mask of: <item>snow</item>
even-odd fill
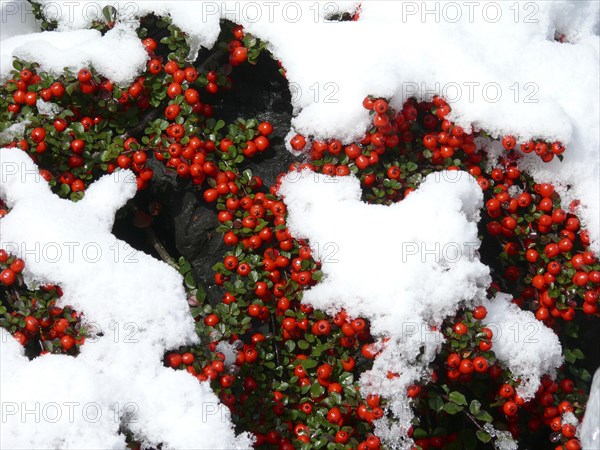
[[[29,34],[2,41],[1,72],[6,78],[11,54],[41,61],[47,70],[60,71],[64,65],[75,69],[91,63],[103,74],[118,82],[131,81],[143,67],[144,56],[132,29],[138,25],[138,18],[151,12],[161,16],[169,16],[189,37],[194,59],[200,46],[213,47],[219,33],[219,19],[226,18],[242,24],[252,34],[269,42],[269,48],[285,67],[293,94],[294,118],[292,124],[295,131],[321,138],[337,138],[346,143],[361,137],[369,123],[367,111],[362,108],[361,101],[367,95],[390,97],[395,107],[411,96],[426,100],[437,94],[445,95],[453,109],[450,118],[467,128],[486,129],[493,137],[511,133],[521,140],[536,138],[562,141],[567,148],[563,162],[554,161],[547,165],[531,154],[522,163],[540,182],[555,181],[567,200],[580,199],[583,222],[590,232],[595,251],[600,250],[600,188],[598,184],[600,136],[600,111],[596,96],[599,78],[599,3],[594,1],[564,0],[548,2],[394,2],[381,1],[355,2],[149,2],[79,2],[38,0],[48,18],[58,21],[60,33]],[[87,28],[93,20],[102,20],[102,8],[107,5],[115,6],[119,25],[102,37]],[[356,10],[360,3],[361,16],[357,22],[332,22],[327,20],[332,14]],[[6,21],[12,35],[20,15],[12,7]],[[563,33],[569,43],[555,42],[554,36]],[[23,32],[31,31],[31,14],[24,14],[29,20]]]
[[[558,337],[551,329],[535,318],[532,312],[523,310],[511,302],[512,298],[506,294],[498,293],[493,300],[487,300],[483,303],[487,310],[487,315],[483,322],[494,333],[492,350],[503,365],[509,369],[515,378],[520,381],[517,387],[517,392],[525,401],[533,398],[540,385],[540,377],[545,374],[555,375],[555,370],[563,364],[562,348]]]
[[[364,317],[370,319],[372,335],[377,338],[382,351],[375,360],[372,369],[361,375],[361,393],[377,393],[390,401],[389,408],[400,421],[398,426],[379,420],[377,426],[377,435],[391,443],[406,435],[412,415],[405,392],[409,385],[429,376],[428,365],[435,357],[444,339],[442,334],[432,327],[439,327],[444,318],[454,315],[460,305],[473,305],[482,301],[490,280],[488,267],[480,262],[477,252],[480,242],[477,236],[477,224],[483,199],[482,191],[467,172],[441,172],[428,175],[418,188],[403,201],[391,206],[369,205],[361,201],[360,181],[354,176],[334,178],[304,170],[285,175],[279,190],[288,209],[288,228],[295,238],[305,238],[318,248],[334,247],[336,253],[319,255],[324,276],[322,281],[304,292],[302,301],[332,314],[344,308],[350,317]],[[390,371],[400,375],[391,379],[387,376]],[[383,337],[391,339],[383,344]]]
[[[53,118],[61,112],[62,108],[58,104],[51,102],[47,102],[39,98],[36,103],[36,107],[39,114],[43,116],[47,116],[49,118]]]
[[[1,165],[0,196],[12,210],[1,221],[0,247],[23,258],[26,264],[25,279],[29,286],[51,283],[60,285],[64,293],[60,303],[83,313],[85,323],[102,333],[88,339],[77,358],[59,355],[45,355],[28,362],[14,339],[2,331],[0,378],[3,398],[3,423],[0,444],[1,448],[124,448],[124,437],[117,432],[121,423],[146,445],[155,446],[163,442],[165,448],[196,448],[199,441],[211,448],[248,448],[251,440],[247,435],[235,436],[228,409],[221,404],[207,383],[201,383],[185,372],[163,367],[162,360],[165,351],[198,341],[180,275],[170,266],[130,247],[110,234],[115,214],[137,191],[133,173],[119,171],[101,178],[88,189],[84,199],[76,203],[61,199],[52,194],[48,185],[37,173],[37,168],[25,153],[16,149],[1,149],[0,154]],[[57,423],[53,406],[61,414]]]
[[[2,25],[0,28],[0,42],[13,36],[37,32],[40,30],[40,27],[33,17],[31,4],[26,0],[0,0],[0,21]]]
[[[458,303],[463,299],[470,300],[482,295],[489,278],[489,269],[479,261],[476,251],[480,244],[477,234],[477,224],[483,196],[476,182],[465,172],[441,172],[427,176],[418,189],[401,202],[391,206],[369,205],[360,200],[361,194],[360,181],[354,176],[332,178],[306,170],[289,174],[284,177],[280,190],[288,209],[288,227],[295,238],[307,238],[312,244],[324,249],[328,243],[336,249],[335,254],[321,256],[324,280],[304,293],[304,301],[320,309],[334,311],[343,306],[351,317],[367,315],[372,318],[372,332],[378,335],[396,334],[401,324],[418,323],[440,323],[443,318],[456,311]]]
[[[12,37],[2,41],[0,53],[0,71],[6,78],[12,69],[12,56],[29,61],[35,61],[39,63],[41,69],[56,75],[60,75],[66,67],[75,72],[82,68],[92,66],[102,75],[120,84],[132,82],[138,73],[145,68],[148,55],[134,31],[130,27],[118,25],[102,36],[98,30],[80,30],[65,32],[44,32]]]
[[[58,21],[60,33],[40,33],[2,39],[1,72],[6,78],[12,55],[40,61],[45,69],[57,72],[64,67],[79,68],[91,63],[104,75],[120,83],[131,81],[143,68],[145,57],[132,29],[138,25],[138,18],[151,12],[161,16],[169,16],[189,37],[193,60],[200,46],[212,47],[218,37],[220,18],[226,18],[242,24],[249,32],[269,42],[269,48],[285,67],[293,94],[294,118],[292,124],[295,131],[321,138],[337,138],[347,142],[360,138],[369,124],[368,114],[361,106],[362,99],[368,94],[392,98],[392,105],[399,106],[410,96],[427,99],[436,94],[445,95],[453,109],[450,118],[467,128],[481,128],[496,136],[512,134],[522,140],[537,138],[562,141],[567,147],[564,161],[544,165],[531,154],[522,163],[541,181],[556,181],[568,200],[581,199],[583,223],[589,228],[595,251],[600,249],[600,189],[598,185],[600,134],[600,111],[596,97],[599,77],[598,2],[565,0],[549,2],[390,2],[382,1],[354,2],[188,2],[79,2],[39,0],[47,17]],[[102,8],[107,5],[115,6],[119,24],[103,37],[91,30],[83,30],[94,20],[102,20]],[[361,16],[357,22],[332,22],[327,20],[332,14],[355,10],[360,2]],[[6,17],[10,36],[21,16],[12,7]],[[554,42],[554,35],[564,33],[569,43]],[[31,14],[23,14],[29,19],[23,32],[32,31]],[[441,63],[440,52],[451,57],[448,63]]]
[[[42,0],[47,17],[58,21],[60,31],[39,33],[25,2],[2,2],[0,77],[8,78],[13,56],[38,61],[43,69],[59,74],[65,66],[72,70],[91,65],[117,83],[130,83],[144,67],[147,57],[134,31],[139,17],[150,12],[169,17],[189,35],[193,59],[200,46],[213,47],[220,30],[219,19],[226,18],[242,24],[252,34],[269,42],[269,48],[287,70],[295,115],[290,132],[321,138],[339,138],[345,143],[361,138],[370,122],[361,102],[366,95],[388,97],[396,108],[411,96],[427,100],[435,94],[445,95],[452,108],[451,119],[468,129],[484,129],[495,137],[511,133],[521,140],[536,138],[562,141],[567,147],[563,160],[544,164],[535,155],[527,155],[518,163],[539,182],[554,182],[566,203],[581,199],[580,215],[592,238],[594,251],[600,251],[600,145],[598,1],[510,2],[362,2],[358,22],[331,22],[326,19],[334,12],[355,11],[359,2],[65,2]],[[353,177],[331,179],[304,172],[288,175],[282,187],[290,213],[290,230],[318,245],[335,244],[338,254],[322,260],[325,280],[307,292],[303,300],[331,312],[344,306],[351,315],[370,317],[375,336],[391,336],[369,372],[360,379],[365,391],[376,390],[392,399],[392,411],[403,420],[396,426],[378,421],[378,431],[384,438],[404,433],[413,413],[403,393],[408,384],[427,377],[427,366],[441,345],[442,334],[432,329],[462,304],[472,305],[483,301],[483,290],[490,276],[477,257],[477,212],[481,205],[481,193],[470,177],[447,173],[429,176],[403,203],[390,207],[361,204],[359,182]],[[59,202],[40,180],[23,184],[14,175],[3,181],[1,193],[11,198],[16,207],[3,221],[2,239],[30,244],[55,242],[100,243],[103,259],[92,265],[67,261],[55,265],[27,260],[29,281],[60,282],[66,286],[64,301],[85,312],[88,319],[106,326],[112,320],[139,323],[140,343],[128,347],[101,338],[68,362],[39,362],[56,358],[40,358],[27,363],[11,343],[1,356],[12,360],[25,380],[34,366],[49,363],[51,369],[73,380],[73,368],[111,387],[115,379],[122,387],[91,399],[107,406],[107,398],[137,402],[143,421],[129,428],[141,434],[154,433],[150,439],[180,448],[187,444],[177,439],[210,433],[202,442],[216,438],[220,429],[234,446],[230,422],[202,423],[177,434],[194,415],[191,399],[210,397],[211,393],[161,367],[159,360],[162,351],[195,339],[178,275],[146,255],[135,253],[141,264],[124,264],[131,251],[109,233],[114,213],[134,192],[124,180],[102,178],[77,205]],[[555,334],[501,295],[488,302],[488,324],[498,327],[493,347],[501,361],[523,380],[518,393],[530,397],[541,373],[551,373],[563,360]],[[65,447],[74,439],[89,445],[103,433],[120,445],[113,423],[96,426],[81,425],[81,435],[65,435]],[[118,24],[105,35],[86,29],[108,3],[117,7]],[[177,389],[168,399],[188,399],[189,403],[142,397],[142,379],[155,386]],[[19,214],[26,218],[38,210],[58,221],[44,220],[43,234],[30,220],[15,226]],[[148,411],[167,411],[174,424],[168,430],[153,422]],[[168,307],[146,292],[146,281],[169,299]],[[149,317],[133,298],[159,309]],[[116,243],[118,264],[109,264],[110,245]],[[7,441],[23,430],[13,419]],[[157,327],[166,321],[183,324],[175,330]],[[383,375],[393,366],[401,375],[390,380]],[[18,158],[16,151],[2,150],[2,158]],[[565,33],[568,43],[555,42],[556,33]],[[84,381],[77,378],[82,393],[89,394]],[[6,381],[22,387],[16,375]],[[129,360],[132,346],[140,354]],[[190,409],[181,420],[183,404]],[[95,365],[103,361],[101,375]],[[500,153],[497,143],[490,151]],[[242,436],[235,445],[247,443]]]
[[[512,436],[510,432],[506,431],[501,431],[494,428],[492,424],[486,423],[483,427],[484,431],[494,438],[494,447],[498,450],[518,450],[518,446]]]
[[[600,367],[596,372],[593,379],[590,395],[587,405],[585,414],[580,431],[580,437],[583,449],[591,449],[600,448]]]
[[[242,341],[237,341],[232,344],[225,341],[220,341],[216,347],[216,351],[222,353],[225,358],[223,362],[226,367],[230,367],[236,362],[237,352],[242,345]],[[234,345],[237,343],[238,345]]]
[[[9,127],[1,131],[0,132],[0,143],[7,143],[17,137],[23,136],[26,128],[29,124],[29,120],[24,120],[18,123],[14,123]]]

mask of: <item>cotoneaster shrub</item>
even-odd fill
[[[93,180],[120,167],[134,171],[140,191],[152,183],[153,173],[147,162],[155,158],[218,213],[218,232],[229,249],[214,268],[214,280],[223,294],[218,305],[207,302],[205,288],[194,279],[191,265],[182,258],[168,259],[182,272],[203,345],[174,349],[165,356],[165,364],[210,384],[231,411],[237,428],[255,433],[260,448],[381,448],[381,442],[373,433],[373,421],[387,414],[385,397],[360,395],[358,375],[369,368],[377,355],[366,319],[348,316],[343,310],[332,317],[301,302],[303,290],[320,282],[319,249],[292,237],[286,226],[286,207],[278,192],[278,184],[268,186],[242,164],[270,147],[271,124],[258,118],[241,118],[230,124],[214,116],[212,105],[221,92],[231,87],[230,71],[240,64],[254,64],[266,45],[233,24],[225,23],[218,44],[192,65],[184,60],[190,51],[184,34],[167,20],[150,16],[143,19],[138,34],[150,56],[146,71],[129,86],[118,86],[98,75],[93,67],[56,76],[39,71],[35,61],[15,61],[13,78],[2,86],[0,98],[0,131],[21,123],[2,145],[19,147],[38,162],[42,174],[57,194],[77,202]],[[485,424],[507,431],[525,448],[580,449],[575,426],[584,414],[591,379],[578,338],[580,327],[597,326],[600,267],[576,213],[576,204],[563,204],[551,184],[538,184],[516,165],[523,153],[537,153],[541,165],[569,150],[559,142],[518,142],[511,135],[499,138],[505,152],[495,167],[489,168],[486,145],[495,140],[482,130],[470,133],[446,119],[451,108],[440,96],[428,101],[407,100],[400,111],[393,110],[385,99],[367,97],[362,104],[372,115],[372,124],[362,140],[345,145],[337,140],[323,141],[296,134],[289,145],[305,155],[288,170],[308,169],[334,176],[358,176],[366,203],[391,205],[411,194],[425,175],[439,170],[465,170],[471,174],[484,192],[485,205],[480,226],[483,260],[491,266],[494,281],[488,292],[510,292],[519,308],[533,311],[537,319],[554,329],[564,345],[565,363],[554,380],[546,376],[534,399],[526,402],[516,394],[512,373],[496,362],[492,331],[482,325],[486,308],[464,309],[443,324],[444,348],[431,365],[431,379],[408,389],[417,418],[410,432],[417,448],[492,448],[494,440]],[[23,261],[0,249],[0,325],[9,330],[33,358],[48,352],[76,355],[88,332],[76,310],[56,307],[60,285],[29,290],[22,281]],[[53,116],[44,115],[43,101],[57,104],[61,112]],[[109,8],[106,21],[93,26],[104,31],[112,26]],[[575,421],[563,423],[564,413],[573,412]],[[227,353],[232,351],[236,359],[230,364]],[[0,215],[9,213],[3,204]]]

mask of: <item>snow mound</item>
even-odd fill
[[[584,449],[591,449],[600,448],[600,367],[596,372],[594,376],[584,418],[581,426],[580,435],[582,445]]]
[[[141,42],[131,27],[117,25],[103,36],[96,30],[80,30],[65,32],[42,32],[13,37],[2,41],[0,56],[1,65],[0,71],[5,79],[12,69],[12,58],[17,57],[27,61],[34,61],[40,64],[40,68],[58,76],[67,68],[75,72],[82,68],[92,66],[102,75],[117,83],[122,84],[132,82],[135,78],[145,67],[148,56]]]
[[[68,304],[84,314],[84,322],[98,333],[87,340],[77,358],[48,354],[28,362],[12,337],[2,331],[0,376],[3,401],[2,433],[0,443],[1,448],[121,448],[125,446],[124,436],[119,433],[119,427],[124,426],[146,445],[153,446],[163,443],[165,448],[197,448],[199,441],[209,448],[245,448],[251,445],[250,436],[242,435],[236,438],[227,408],[222,405],[207,383],[200,383],[187,373],[165,368],[162,363],[163,354],[168,349],[197,342],[194,322],[189,312],[181,276],[168,265],[130,247],[110,234],[115,214],[136,192],[135,177],[128,171],[102,177],[89,188],[84,199],[76,203],[54,196],[27,154],[17,149],[1,149],[0,154],[0,195],[12,209],[1,221],[0,246],[22,258],[26,264],[25,277],[28,285],[59,284],[63,289],[62,305]]]
[[[160,2],[143,1],[126,3],[37,0],[47,18],[56,21],[67,42],[49,33],[19,36],[2,42],[2,74],[6,77],[12,55],[42,60],[48,69],[61,70],[61,66],[79,67],[90,62],[102,73],[120,82],[133,79],[142,68],[143,56],[133,29],[139,25],[139,18],[152,12],[159,16],[169,16],[188,36],[193,61],[201,47],[213,47],[220,30],[219,19],[228,19],[241,24],[252,34],[269,42],[269,48],[286,69],[296,116],[291,124],[297,132],[322,138],[337,138],[346,143],[361,138],[369,124],[368,113],[360,104],[366,95],[392,98],[392,106],[399,107],[409,96],[428,100],[435,94],[445,96],[453,110],[449,118],[468,129],[472,127],[488,130],[493,137],[511,133],[521,140],[533,138],[562,141],[567,147],[563,163],[555,161],[548,165],[534,159],[525,165],[539,182],[556,182],[566,195],[567,202],[579,198],[584,225],[589,229],[595,250],[600,250],[600,189],[597,182],[600,168],[600,108],[596,100],[600,75],[598,34],[600,4],[594,1],[560,0],[549,2],[391,2],[383,1],[351,2]],[[118,25],[113,36],[83,35],[73,31],[88,28],[94,20],[103,20],[102,8],[108,5],[114,6]],[[358,22],[337,22],[328,19],[344,12],[354,12],[361,8]],[[20,16],[13,11],[6,17],[10,29]],[[449,63],[440,63],[440,53],[452,55]],[[566,44],[554,40],[563,34]]]
[[[510,295],[499,293],[491,300],[487,300],[483,303],[487,310],[487,315],[483,322],[494,332],[493,343],[493,351],[502,364],[507,367],[520,383],[517,388],[517,392],[525,401],[533,398],[540,385],[541,375],[548,374],[555,376],[555,370],[563,364],[562,346],[554,331],[535,318],[532,312],[523,310],[513,303]]]
[[[321,259],[324,280],[304,293],[304,301],[324,310],[334,311],[344,307],[350,316],[369,316],[372,320],[372,332],[378,335],[391,334],[398,331],[402,325],[414,322],[415,317],[423,319],[425,323],[439,323],[448,315],[454,313],[460,301],[481,295],[488,280],[488,268],[480,262],[476,252],[480,244],[477,234],[477,223],[482,202],[482,192],[473,178],[465,172],[451,171],[432,174],[425,178],[421,185],[402,202],[389,206],[366,204],[360,200],[361,192],[359,180],[355,177],[329,177],[306,170],[289,174],[285,177],[280,189],[289,212],[288,226],[295,238],[307,238],[322,251]]]
[[[288,227],[295,238],[307,238],[313,247],[320,249],[316,256],[321,261],[324,278],[320,283],[304,292],[303,303],[334,313],[344,308],[350,317],[367,317],[371,322],[371,332],[378,340],[382,351],[375,360],[372,370],[361,375],[361,390],[365,395],[374,392],[391,400],[390,408],[400,423],[391,428],[391,424],[380,422],[377,436],[395,441],[405,435],[411,424],[412,413],[405,392],[409,385],[428,376],[428,365],[435,357],[443,341],[443,336],[437,329],[446,317],[455,314],[460,305],[472,305],[482,301],[490,280],[488,267],[480,262],[477,252],[480,242],[477,236],[477,224],[482,203],[482,191],[467,172],[450,171],[431,174],[402,202],[389,206],[369,205],[361,201],[360,181],[355,177],[330,177],[306,170],[290,173],[283,178],[280,190],[288,209]],[[388,378],[389,371],[397,375]],[[391,339],[384,343],[383,336]]]

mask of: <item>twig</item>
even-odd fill
[[[150,242],[161,258],[161,259],[172,267],[179,271],[179,266],[176,262],[170,255],[156,234],[152,228],[146,228],[146,233],[148,238]]]
[[[201,72],[211,63],[215,60],[220,58],[229,52],[226,48],[220,47],[222,48],[219,48],[210,55],[205,59],[204,59],[202,63],[196,66],[196,70],[200,73]]]
[[[277,366],[279,366],[280,365],[279,350],[276,342],[275,339],[272,340],[273,344],[274,350]],[[271,331],[274,335],[276,334],[275,321],[273,315],[274,314],[270,314],[270,321]]]
[[[127,136],[134,136],[139,134],[144,131],[148,124],[152,121],[159,117],[164,108],[166,104],[164,101],[163,103],[157,107],[152,109],[146,114],[141,118],[140,122],[127,133]]]

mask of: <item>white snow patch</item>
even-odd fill
[[[488,433],[494,440],[494,445],[497,450],[518,450],[518,444],[513,438],[511,433],[507,431],[503,431],[495,429],[493,425],[489,423],[485,423],[483,427],[484,431]]]
[[[555,377],[556,369],[562,365],[564,361],[561,344],[554,331],[535,318],[532,312],[523,310],[513,303],[510,295],[499,293],[491,300],[487,300],[483,303],[487,310],[487,316],[483,321],[494,333],[492,350],[503,365],[509,369],[519,383],[516,391],[525,401],[533,398],[540,384],[541,375],[548,374]]]
[[[584,449],[593,449],[600,448],[600,368],[597,369],[593,379],[590,394],[586,407],[585,415],[581,425],[580,434],[581,443]]]
[[[216,347],[217,352],[223,353],[225,358],[223,362],[225,366],[231,366],[235,363],[238,349],[236,345],[225,341],[220,341]],[[240,342],[241,345],[241,341]]]
[[[0,143],[6,143],[18,137],[22,137],[24,133],[26,128],[30,123],[28,120],[24,120],[13,124],[11,126],[1,131],[0,132]]]
[[[51,102],[47,102],[41,99],[38,99],[36,105],[37,111],[38,109],[39,114],[52,118],[59,114],[63,110],[58,104]]]
[[[12,61],[14,57],[39,63],[41,70],[47,71],[55,75],[59,75],[67,68],[74,72],[92,66],[102,75],[117,83],[122,84],[132,82],[135,78],[145,67],[148,55],[133,29],[123,25],[117,25],[103,36],[96,30],[80,30],[65,32],[42,32],[12,37],[2,41],[0,48],[0,73],[3,79],[7,79],[12,69]]]
[[[3,403],[15,406],[17,410],[3,418],[0,447],[8,448],[123,448],[125,438],[117,432],[121,423],[146,445],[153,446],[163,443],[165,448],[197,448],[199,444],[211,448],[247,448],[252,444],[248,435],[235,436],[228,409],[222,405],[207,383],[200,383],[185,372],[163,367],[162,358],[166,350],[198,342],[194,322],[190,314],[181,276],[170,266],[130,247],[110,234],[115,214],[136,192],[135,178],[131,172],[118,172],[103,177],[88,188],[84,199],[76,203],[55,196],[27,154],[17,149],[1,149],[0,154],[0,196],[12,210],[1,221],[0,247],[24,259],[26,266],[25,276],[27,284],[60,284],[64,294],[58,306],[69,304],[84,315],[84,322],[103,332],[86,340],[77,358],[59,355],[45,355],[28,362],[13,339],[2,332],[0,377]],[[55,424],[44,412],[53,403],[58,405],[60,418]],[[37,405],[41,419],[21,420],[25,410],[35,409]],[[69,413],[68,402],[75,402],[73,414]]]
[[[378,421],[378,436],[397,440],[406,434],[412,417],[405,389],[413,382],[428,377],[428,364],[433,360],[443,341],[443,335],[431,327],[440,327],[443,319],[454,314],[461,304],[471,305],[482,300],[490,280],[488,268],[479,261],[477,252],[480,242],[477,236],[477,224],[482,203],[482,192],[473,178],[465,172],[440,172],[427,176],[418,188],[401,202],[391,206],[371,205],[362,202],[360,184],[356,177],[331,177],[306,171],[289,173],[283,178],[280,190],[288,209],[288,226],[294,238],[305,238],[318,247],[333,246],[335,254],[321,257],[323,281],[304,292],[303,302],[332,313],[344,308],[350,317],[367,317],[371,323],[371,332],[384,350],[375,360],[373,368],[361,376],[362,393],[375,392],[391,400],[390,409],[400,421],[398,426]],[[388,371],[398,373],[399,377],[388,379]],[[390,342],[382,343],[382,337],[390,337]]]

